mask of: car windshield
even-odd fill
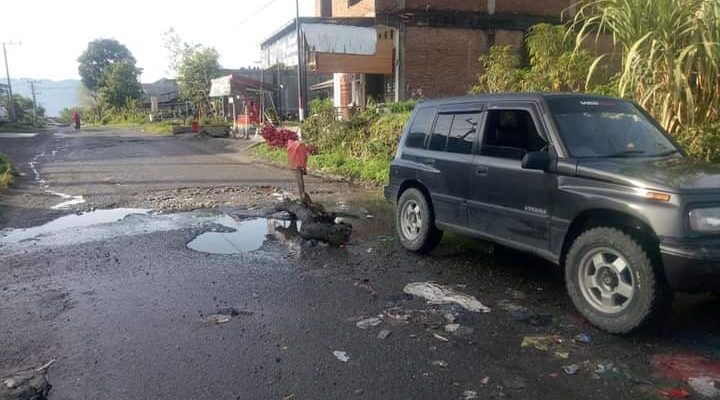
[[[679,151],[653,122],[632,103],[620,100],[603,99],[557,98],[548,100],[549,108],[558,127],[562,138],[572,157],[584,158],[657,157],[671,155]]]

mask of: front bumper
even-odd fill
[[[660,240],[660,250],[666,277],[669,284],[674,290],[696,292],[703,291],[720,292],[720,239],[686,239],[664,238]]]

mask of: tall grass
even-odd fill
[[[572,25],[577,34],[576,48],[581,49],[585,40],[594,35],[608,34],[622,53],[622,65],[617,88],[620,95],[632,97],[654,114],[668,131],[675,132],[688,128],[720,120],[720,2],[716,0],[585,0],[579,4]]]

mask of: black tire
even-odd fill
[[[402,246],[408,250],[419,253],[427,253],[433,250],[440,242],[443,232],[435,227],[435,222],[434,213],[425,195],[419,189],[411,188],[404,191],[401,195],[397,203],[395,211],[396,233]],[[407,232],[403,232],[403,225],[401,220],[404,208],[413,203],[417,205],[419,212],[422,216],[422,222],[418,224],[417,235],[414,237]]]
[[[653,265],[653,261],[657,257],[651,257],[641,243],[629,235],[617,229],[601,227],[589,230],[583,233],[574,241],[567,255],[565,267],[565,276],[567,291],[575,306],[582,315],[595,326],[610,333],[623,334],[632,332],[656,320],[671,308],[672,293],[663,276],[659,271],[659,265]],[[612,293],[613,285],[618,286],[618,280],[633,289],[629,297]],[[613,254],[623,256],[618,265],[626,264],[627,268],[620,268],[624,272],[617,274],[612,268]],[[607,298],[613,298],[612,302],[625,302],[613,311],[603,301]],[[599,254],[600,260],[595,258]]]

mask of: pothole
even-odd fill
[[[296,229],[297,223],[293,224],[292,222],[265,218],[258,218],[243,220],[236,220],[228,215],[220,215],[212,222],[229,229],[229,232],[219,231],[211,231],[200,234],[187,244],[188,248],[195,251],[212,254],[229,255],[257,251],[263,246],[264,242],[272,237],[279,227],[286,229]]]
[[[99,210],[88,212],[69,215],[58,218],[43,225],[22,229],[11,229],[0,232],[0,244],[9,244],[18,243],[40,237],[41,236],[55,233],[74,228],[80,228],[120,221],[126,217],[133,214],[147,214],[150,210],[146,209],[124,208],[116,208],[118,209]]]

